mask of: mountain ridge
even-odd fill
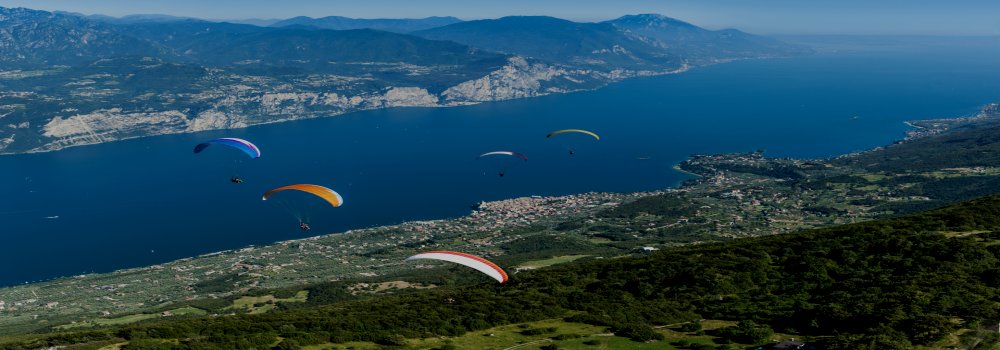
[[[735,29],[708,30],[686,22],[659,14],[640,14],[638,15],[627,15],[616,19],[603,22],[614,26],[657,47],[682,53],[686,56],[714,60],[721,60],[737,58],[755,58],[799,55],[811,53],[811,50],[803,46],[788,44],[772,38],[754,35]]]
[[[413,18],[391,19],[385,18],[369,19],[353,18],[338,16],[331,16],[315,18],[303,16],[298,16],[273,23],[268,26],[274,27],[284,27],[292,25],[300,25],[324,29],[340,30],[355,29],[371,29],[387,31],[399,33],[407,33],[457,23],[463,21],[455,17],[447,16],[434,16],[422,18]]]
[[[493,20],[458,22],[409,34],[373,29],[332,30],[300,25],[272,27],[155,15],[128,16],[116,19],[32,10],[0,8],[0,61],[6,66],[0,73],[0,114],[6,125],[0,127],[0,154],[50,151],[70,147],[154,135],[243,127],[274,122],[336,115],[365,109],[411,106],[451,106],[594,89],[626,78],[684,72],[688,67],[731,59],[764,56],[756,52],[719,55],[699,52],[675,52],[650,44],[650,38],[630,34],[609,23],[579,23],[551,17],[517,16]],[[451,17],[432,17],[423,20],[453,22]],[[456,26],[466,36],[454,37]]]
[[[47,66],[63,64],[78,65],[109,56],[157,55],[162,52],[155,46],[119,32],[115,26],[68,15],[22,8],[0,8],[0,62],[21,66]]]
[[[592,67],[604,65],[619,66],[634,69],[646,69],[653,70],[681,66],[681,59],[675,55],[653,48],[634,38],[630,38],[617,30],[612,25],[600,23],[580,23],[547,16],[509,16],[495,19],[467,21],[421,31],[414,32],[415,35],[432,39],[453,41],[472,46],[495,51],[585,67]]]

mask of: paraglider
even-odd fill
[[[212,145],[220,145],[230,147],[240,151],[250,157],[250,159],[255,159],[260,157],[261,153],[258,147],[247,140],[235,138],[220,138],[201,143],[195,146],[194,151],[195,154],[200,153]],[[239,160],[234,160],[234,175],[230,178],[230,182],[239,184],[244,181],[238,176]]]
[[[422,259],[439,260],[460,264],[477,270],[485,274],[503,284],[508,280],[508,275],[504,270],[495,264],[487,260],[477,256],[460,252],[448,251],[430,251],[410,256],[404,260],[407,261]]]
[[[504,177],[506,172],[512,167],[524,162],[528,162],[528,157],[520,153],[509,151],[494,151],[482,154],[477,157],[477,159],[491,158],[498,158],[500,163],[500,169],[498,173],[499,177]]]
[[[266,201],[273,195],[280,192],[290,190],[298,191],[310,194],[321,199],[326,203],[334,207],[340,207],[344,201],[342,196],[338,193],[326,187],[317,185],[305,184],[297,184],[276,188],[268,191],[263,194],[262,199]],[[283,207],[299,220],[299,228],[303,231],[308,231],[312,229],[308,223],[308,218],[299,207],[296,203],[286,202],[279,201]]]
[[[309,193],[321,198],[334,207],[340,207],[343,203],[343,199],[340,194],[326,187],[308,184],[297,184],[276,188],[263,193],[262,200],[268,200],[270,196],[276,193],[288,190],[295,190]]]
[[[200,153],[210,146],[213,145],[222,145],[234,148],[243,152],[248,155],[252,159],[260,158],[261,153],[258,147],[247,140],[236,138],[219,138],[198,144],[194,149],[195,154]]]
[[[556,135],[567,133],[580,133],[588,135],[600,141],[600,136],[590,131],[579,129],[564,129],[562,130],[558,130],[551,133],[545,137],[550,138]]]
[[[577,129],[563,129],[561,130],[553,131],[546,136],[547,139],[553,138],[554,136],[562,134],[571,134],[576,133],[586,135],[592,137],[597,140],[600,140],[600,136],[593,132],[587,130]],[[570,155],[575,155],[575,148],[571,147],[567,147]]]

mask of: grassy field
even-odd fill
[[[277,303],[284,302],[305,302],[308,297],[308,291],[302,291],[296,292],[296,295],[292,297],[283,299],[277,298],[273,295],[267,295],[255,297],[248,296],[242,297],[233,301],[233,305],[226,308],[229,309],[245,310],[250,314],[257,314],[267,312],[275,308]]]
[[[176,309],[169,310],[162,313],[145,313],[129,315],[112,318],[101,318],[85,321],[72,323],[54,327],[57,330],[69,330],[79,328],[85,328],[105,326],[112,326],[123,325],[157,318],[166,317],[192,315],[199,316],[208,314],[207,311],[197,308],[188,306]],[[226,309],[246,310],[249,314],[255,314],[267,312],[275,308],[277,303],[284,302],[305,302],[308,297],[308,291],[299,291],[295,296],[283,299],[277,298],[272,295],[268,295],[256,297],[244,297],[234,300],[232,305]]]
[[[860,175],[861,177],[870,182],[875,182],[883,180],[889,178],[889,176],[882,174],[876,174],[872,173],[874,174],[868,174]]]
[[[58,330],[64,330],[76,328],[87,327],[108,326],[121,325],[162,317],[168,317],[167,313],[173,316],[194,315],[205,315],[208,313],[204,310],[192,307],[185,307],[171,310],[162,313],[148,313],[129,315],[113,318],[103,318],[69,324],[55,327]]]
[[[128,343],[126,342],[115,342],[117,343],[108,344],[97,349],[100,350],[120,350],[122,346],[126,345]]]
[[[591,255],[566,255],[564,256],[559,256],[548,259],[540,260],[528,261],[521,264],[516,268],[523,269],[533,269],[546,267],[558,264],[570,262],[579,259],[590,256]]]
[[[971,236],[978,235],[982,233],[988,233],[992,231],[946,231],[941,233],[947,237],[958,238],[966,237]],[[987,240],[979,239],[979,241],[985,241]]]
[[[712,336],[680,332],[675,330],[678,325],[658,328],[657,331],[665,336],[665,340],[650,342],[637,342],[611,334],[603,327],[567,322],[559,319],[541,321],[521,324],[501,326],[477,332],[471,332],[459,337],[443,337],[408,340],[407,345],[393,348],[412,350],[426,350],[438,348],[497,350],[536,350],[548,345],[554,345],[561,349],[569,350],[584,349],[685,349],[697,344],[716,346]],[[352,342],[339,344],[326,344],[303,347],[308,350],[368,350],[385,349],[383,345],[367,342]],[[735,325],[736,322],[707,320],[702,322],[703,329],[708,330]],[[741,350],[749,346],[742,344],[732,344]],[[543,334],[529,335],[533,330],[539,331]],[[776,337],[787,337],[787,335],[776,335]]]

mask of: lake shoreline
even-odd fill
[[[119,269],[110,271],[64,276],[17,285],[0,286],[0,290],[22,286],[30,286],[35,284],[56,282],[67,279],[84,278],[93,276],[126,273],[141,271],[192,260],[217,256],[237,252],[248,249],[257,249],[275,246],[292,244],[360,232],[377,231],[397,227],[403,227],[411,225],[419,225],[431,222],[446,222],[467,220],[475,215],[478,209],[473,209],[471,213],[457,217],[407,221],[368,228],[352,229],[302,238],[278,241],[262,245],[251,245],[200,254],[193,256],[181,258],[157,264]],[[477,204],[480,208],[497,207],[503,207],[507,203],[529,200],[538,200],[568,202],[596,195],[630,197],[633,201],[648,196],[659,195],[670,192],[684,190],[691,187],[701,186],[701,183],[688,183],[681,181],[675,185],[652,191],[600,192],[589,192],[557,196],[524,196],[492,201],[483,201]],[[945,123],[950,126],[956,124],[974,123],[988,119],[984,112],[974,117],[939,118],[923,120],[912,120],[902,122],[914,129],[921,129],[915,124],[924,121],[932,121]],[[801,158],[797,160],[809,161],[813,160],[824,161],[857,156],[866,153],[880,150],[892,145],[888,144],[860,152],[847,153],[833,157],[811,158]],[[679,173],[696,178],[705,178],[707,174],[701,174],[683,169],[681,165],[683,161],[672,165],[671,169]],[[948,131],[951,127],[942,127],[935,134],[924,135],[906,140],[907,142],[917,138],[929,137]],[[993,103],[984,107],[984,111],[991,107],[997,108],[1000,104]],[[710,154],[713,155],[724,155],[736,153]]]
[[[747,185],[761,186],[761,179],[751,172],[749,178],[712,165],[741,164],[801,164],[809,160],[782,158],[764,158],[760,152],[722,154],[718,156],[694,155],[684,162],[715,158],[687,172],[707,181],[693,181],[661,190],[621,192],[590,192],[559,196],[534,196],[482,202],[469,214],[449,219],[407,221],[403,223],[342,231],[335,233],[222,250],[145,266],[120,269],[109,272],[60,277],[44,281],[0,288],[0,299],[14,306],[6,310],[9,317],[0,321],[0,333],[8,333],[21,327],[31,327],[31,317],[40,313],[62,325],[93,318],[93,312],[110,309],[105,301],[110,301],[114,308],[103,315],[110,317],[144,314],[166,308],[181,307],[194,300],[227,298],[251,290],[269,290],[336,281],[370,280],[384,276],[389,277],[412,268],[402,262],[407,252],[424,250],[458,250],[492,259],[503,259],[509,253],[503,246],[528,237],[520,232],[535,227],[556,227],[565,223],[608,219],[600,213],[652,196],[685,196],[708,199],[710,206],[701,206],[699,210],[723,210],[714,215],[742,210],[746,201],[752,202],[768,196],[742,199]],[[780,220],[763,230],[739,228],[734,231],[746,234],[728,235],[719,231],[717,238],[664,244],[693,244],[792,232],[822,224],[806,220],[805,211],[793,206],[799,220]],[[649,229],[662,229],[689,223],[685,217],[676,222]],[[201,289],[220,281],[225,282],[226,288],[208,291]],[[770,177],[769,183],[780,186],[786,179]],[[872,217],[856,217],[844,223],[868,220]],[[978,117],[971,122],[986,121]],[[727,202],[716,202],[723,198],[729,198]],[[801,202],[790,198],[787,203]],[[244,281],[235,284],[226,281]]]
[[[672,76],[631,79],[590,92],[552,94],[540,99],[523,99],[454,108],[393,108],[364,112],[344,118],[319,118],[236,130],[148,137],[119,143],[47,153],[0,158],[6,171],[0,191],[13,199],[0,207],[4,228],[17,250],[7,257],[9,267],[44,256],[46,260],[9,270],[4,284],[13,285],[84,273],[103,272],[158,264],[217,251],[269,244],[303,236],[292,216],[273,205],[259,201],[259,194],[273,187],[293,183],[321,183],[342,193],[350,204],[332,211],[314,207],[310,232],[330,233],[416,221],[466,217],[470,204],[536,195],[567,196],[587,192],[629,193],[667,189],[695,179],[673,167],[693,154],[724,154],[766,149],[768,158],[821,159],[892,144],[908,130],[903,121],[971,114],[973,107],[995,99],[995,91],[966,83],[983,79],[982,74],[956,76],[933,61],[906,53],[872,57],[866,54],[825,54],[789,59],[760,60],[715,65]],[[232,185],[227,182],[233,171],[232,155],[223,150],[192,156],[190,147],[206,138],[227,136],[252,139],[264,148],[267,156],[240,166],[246,185]],[[909,72],[915,67],[928,67],[930,76],[946,80],[941,90],[954,91],[955,98],[935,98],[941,93],[904,80],[870,81],[887,95],[872,96],[855,88],[872,71]],[[531,162],[501,180],[488,163],[473,161],[476,155],[495,149],[512,149],[531,156]],[[597,131],[602,137],[599,143],[582,142],[577,156],[571,158],[544,136],[552,130],[572,127]],[[122,241],[117,254],[100,256],[107,241]],[[426,198],[426,203],[414,206],[399,198]],[[804,89],[827,76],[831,83]],[[727,101],[716,108],[705,108],[706,102]],[[777,81],[773,85],[757,86],[761,81]],[[910,90],[888,89],[899,84]]]
[[[452,102],[444,104],[404,106],[388,106],[373,108],[364,108],[319,116],[308,116],[300,118],[292,118],[280,119],[252,124],[241,127],[158,133],[136,136],[128,136],[100,142],[91,142],[52,147],[48,143],[40,147],[23,151],[12,152],[0,151],[0,157],[22,155],[51,153],[73,148],[98,145],[161,136],[193,134],[203,132],[215,132],[227,130],[238,130],[299,121],[343,117],[358,113],[398,108],[449,108],[471,106],[487,103],[504,102],[559,95],[596,91],[620,83],[633,79],[665,76],[684,73],[696,69],[709,67],[739,61],[776,59],[791,58],[783,56],[738,58],[719,60],[694,66],[686,63],[678,68],[665,71],[629,71],[620,73],[623,77],[610,79],[598,87],[585,89],[578,89],[555,92],[545,92],[523,97],[508,98],[486,101],[474,101]]]

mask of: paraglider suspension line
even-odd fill
[[[239,166],[241,162],[242,161],[236,160],[234,160],[233,177],[234,178],[239,178]]]
[[[297,219],[300,224],[304,223],[308,224],[309,218],[301,211],[297,209],[295,205],[293,205],[286,201],[282,200],[276,201],[280,204],[283,209]]]

